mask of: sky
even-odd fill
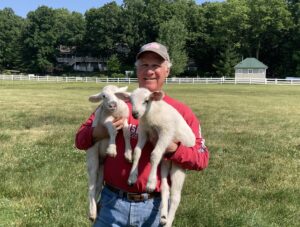
[[[35,10],[40,6],[44,5],[55,9],[58,8],[67,8],[70,12],[74,11],[79,12],[83,14],[89,9],[92,8],[98,8],[109,2],[111,2],[114,0],[0,0],[0,10],[4,9],[6,7],[12,8],[16,15],[26,18],[27,13]],[[210,0],[196,0],[196,3],[199,4]],[[123,1],[121,0],[115,0],[115,2],[119,5],[121,5]]]

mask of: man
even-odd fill
[[[126,161],[124,155],[124,140],[122,133],[118,132],[116,141],[117,147],[117,155],[115,158],[107,157],[104,164],[104,179],[105,183],[98,206],[98,215],[96,220],[94,226],[151,226],[155,227],[159,226],[160,188],[160,171],[158,171],[156,190],[152,193],[146,193],[146,185],[151,167],[150,160],[150,155],[155,143],[155,138],[147,142],[143,150],[139,163],[139,175],[136,184],[129,186],[127,182],[131,168],[131,164]],[[175,108],[181,114],[193,131],[196,137],[196,145],[193,147],[186,147],[179,143],[173,142],[168,146],[166,158],[175,162],[185,169],[201,170],[207,167],[209,158],[209,153],[207,148],[204,144],[204,140],[201,135],[200,125],[198,120],[191,110],[185,105],[165,95],[163,100]],[[143,45],[136,57],[136,68],[139,86],[146,88],[152,91],[162,90],[164,83],[170,72],[171,63],[166,47],[159,43],[154,42]],[[76,135],[76,144],[77,148],[85,150],[89,148],[94,142],[102,139],[108,136],[106,129],[102,125],[92,128],[92,122],[94,118],[94,112],[87,121],[81,126]],[[131,145],[133,149],[137,142],[137,132],[138,122],[130,115],[128,122],[130,126],[131,138]],[[117,129],[121,130],[123,126],[123,119],[118,119],[113,123]],[[132,107],[130,103],[127,103],[131,112]]]

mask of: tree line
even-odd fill
[[[124,70],[132,70],[136,55],[140,46],[150,41],[158,41],[168,46],[170,55],[173,65],[171,72],[172,76],[234,76],[233,66],[246,57],[255,57],[268,66],[267,77],[273,77],[280,78],[288,76],[300,76],[300,4],[298,0],[229,0],[221,2],[208,2],[198,5],[192,0],[123,0],[123,5],[118,5],[113,1],[98,8],[92,8],[86,11],[84,15],[77,12],[71,12],[66,9],[55,9],[45,6],[38,7],[35,11],[29,12],[25,18],[17,16],[11,8],[0,9],[0,71],[9,70],[18,70],[24,72],[41,74],[52,73],[59,73],[56,58],[59,54],[59,45],[76,47],[76,56],[88,56],[108,59],[108,72],[124,72]]]

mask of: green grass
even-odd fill
[[[300,153],[300,86],[230,85],[166,85],[165,90],[171,96],[189,105],[201,121],[203,134],[210,149],[211,157],[208,169],[202,172],[188,171],[181,202],[174,225],[178,226],[300,226],[300,182],[299,177]],[[51,84],[32,82],[0,81],[0,222],[0,226],[90,226],[87,216],[87,180],[85,154],[74,148],[74,136],[76,131],[96,106],[88,102],[86,97],[97,92],[103,85],[99,84],[65,83]],[[131,90],[137,85],[131,85]]]

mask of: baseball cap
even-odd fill
[[[155,42],[151,42],[151,43],[146,44],[142,46],[138,54],[136,55],[136,59],[138,59],[141,55],[142,53],[147,52],[153,52],[159,55],[164,59],[170,62],[170,60],[167,48],[163,45],[159,43]]]

